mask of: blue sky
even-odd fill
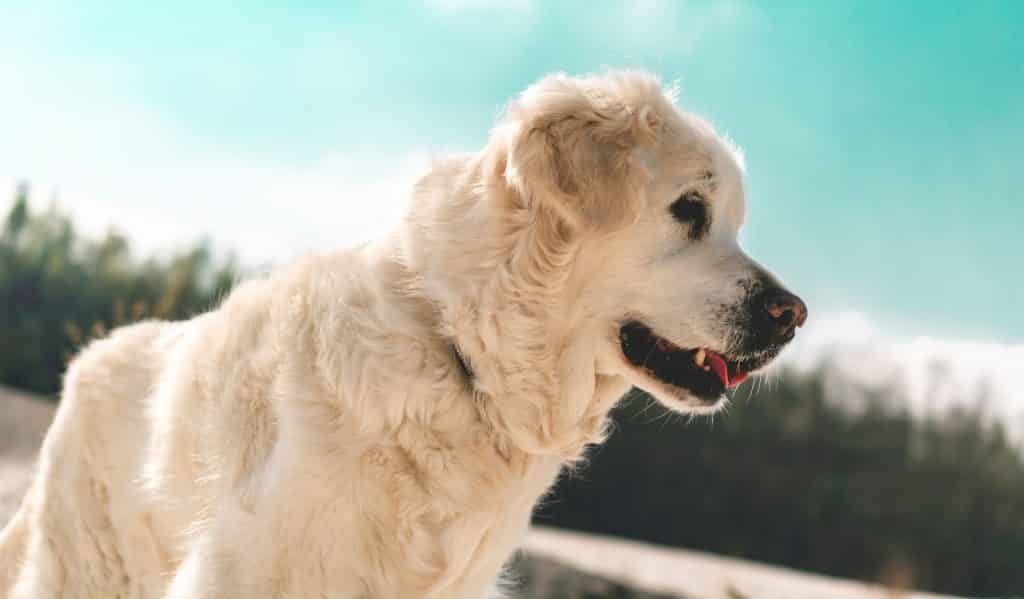
[[[451,0],[400,3],[86,2],[0,2],[0,184],[26,177],[39,184],[39,196],[54,194],[90,229],[119,225],[147,248],[162,250],[207,236],[256,263],[278,262],[305,249],[340,246],[378,234],[400,215],[404,183],[430,155],[477,148],[506,100],[547,71],[589,72],[609,66],[643,66],[681,84],[683,106],[706,115],[745,150],[752,210],[742,239],[748,250],[778,273],[819,312],[855,309],[909,332],[1024,341],[1024,250],[1020,249],[1024,208],[1017,179],[1024,162],[1024,2],[966,2],[555,2]]]

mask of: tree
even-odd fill
[[[212,308],[231,287],[238,273],[233,258],[218,259],[205,242],[167,258],[136,259],[126,238],[113,230],[98,240],[79,235],[70,219],[55,207],[40,213],[32,212],[28,184],[19,184],[13,204],[5,219],[0,244],[0,383],[49,394],[58,392],[61,376],[69,358],[88,340],[104,335],[113,327],[146,318],[181,319]]]

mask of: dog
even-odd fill
[[[138,322],[90,344],[68,367],[58,414],[45,439],[34,484],[0,540],[1,595],[12,599],[85,598],[477,598],[489,596],[529,526],[531,511],[559,474],[605,436],[609,411],[631,386],[640,388],[674,411],[711,414],[726,402],[726,391],[769,363],[791,339],[807,317],[806,305],[741,250],[736,239],[745,215],[742,157],[704,119],[677,109],[675,95],[650,74],[626,70],[581,77],[552,74],[532,85],[510,104],[481,152],[436,162],[415,185],[405,221],[383,239],[347,250],[301,259],[280,272],[240,284],[217,309],[184,322]]]

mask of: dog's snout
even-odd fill
[[[768,324],[776,338],[787,338],[791,336],[796,328],[800,327],[805,323],[807,316],[807,306],[798,296],[783,290],[773,290],[764,295],[762,301],[762,307]]]

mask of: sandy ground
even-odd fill
[[[20,503],[23,494],[31,478],[33,461],[46,429],[52,418],[55,405],[25,394],[17,393],[5,388],[0,387],[0,523],[5,523]]]
[[[526,545],[526,558],[517,565],[530,590],[522,595],[539,599],[543,597],[678,597],[688,599],[896,599],[939,599],[944,596],[919,593],[895,593],[874,586],[702,553],[538,527],[531,532]],[[33,460],[53,412],[54,404],[0,387],[0,525],[5,524],[17,507],[30,479]]]
[[[525,549],[530,555],[549,558],[583,571],[594,573],[639,589],[663,593],[680,593],[685,597],[709,599],[945,599],[950,596],[921,593],[898,593],[876,586],[704,553],[559,530],[535,528],[528,539]]]

